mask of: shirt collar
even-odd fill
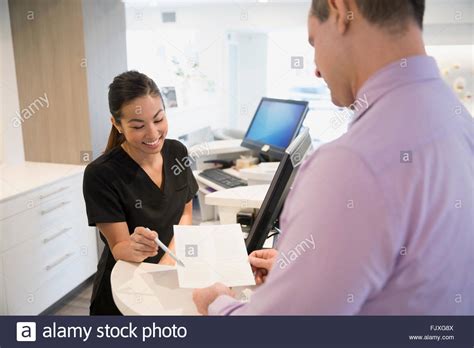
[[[378,100],[392,90],[401,86],[414,83],[425,80],[440,78],[438,67],[434,58],[424,55],[419,55],[401,59],[387,65],[374,73],[362,86],[357,93],[356,100],[353,105],[355,112],[349,127],[350,128]]]

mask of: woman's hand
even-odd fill
[[[133,234],[130,235],[128,226],[126,222],[116,222],[112,223],[102,223],[96,224],[100,231],[105,237],[108,245],[115,260],[120,260],[134,262],[143,262],[146,258],[156,256],[158,251],[158,246],[154,240],[158,235],[155,231],[151,231],[143,227],[136,227]]]
[[[156,256],[158,252],[158,246],[154,239],[158,236],[157,232],[148,229],[143,227],[136,227],[133,234],[130,235],[129,242],[131,261],[136,262],[143,262],[146,258]]]
[[[160,265],[165,265],[174,266],[176,263],[174,259],[170,257],[167,253],[165,253],[158,263]]]
[[[175,266],[176,262],[169,254],[165,253],[158,263],[158,264],[163,265]],[[168,246],[167,246],[169,250],[175,254],[175,238],[173,237]]]
[[[266,278],[272,267],[278,255],[278,251],[274,249],[263,249],[261,250],[257,250],[253,252],[249,256],[249,261],[255,276],[255,280],[257,285],[263,284],[265,282]]]

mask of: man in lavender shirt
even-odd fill
[[[426,56],[421,32],[424,7],[424,0],[313,0],[308,23],[310,44],[315,47],[316,76],[324,78],[330,88],[333,102],[341,106],[351,106],[356,111],[347,133],[338,139],[319,148],[301,167],[282,214],[281,224],[282,234],[277,250],[258,251],[250,255],[250,261],[256,271],[257,282],[261,283],[247,304],[236,300],[231,290],[221,284],[194,291],[193,298],[200,314],[237,315],[295,314],[310,315],[366,314],[371,315],[474,315],[474,257],[473,172],[474,134],[472,117],[446,84],[441,79],[434,59]]]

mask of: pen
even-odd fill
[[[171,250],[169,250],[167,246],[157,238],[156,236],[155,241],[159,246],[161,248],[172,258],[177,262],[177,264],[183,267],[185,267],[184,263],[178,258],[174,254]],[[147,227],[146,229],[150,231],[149,227],[148,229]]]

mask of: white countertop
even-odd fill
[[[120,260],[116,262],[111,274],[111,285],[113,298],[115,303],[123,315],[157,315],[176,316],[199,315],[192,299],[192,295],[193,289],[180,288],[176,268],[175,266],[168,266],[146,263],[138,263],[126,262]],[[242,299],[247,289],[254,290],[257,286],[232,287],[237,298]]]
[[[271,182],[279,166],[280,162],[270,162],[268,163],[261,163],[257,165],[247,168],[240,169],[240,176],[247,180],[252,180],[265,181],[269,183]]]
[[[115,265],[111,274],[111,286],[114,301],[121,312],[125,315],[198,315],[196,308],[192,300],[192,293],[193,289],[185,289],[179,288],[177,272],[175,266],[168,266],[146,263],[132,263],[119,260]]]
[[[50,163],[32,162],[24,162],[19,164],[0,164],[0,202],[12,198],[16,196],[49,184],[61,179],[76,175],[84,171],[86,165],[77,165]]]
[[[195,145],[190,147],[188,151],[190,155],[194,155],[198,157],[205,156],[212,156],[220,154],[238,153],[243,152],[252,151],[248,149],[241,146],[242,139],[234,139],[230,140],[225,140],[213,141]]]
[[[242,186],[210,193],[205,196],[205,204],[226,207],[251,208],[260,208],[270,186],[271,185],[255,185],[253,186]]]

